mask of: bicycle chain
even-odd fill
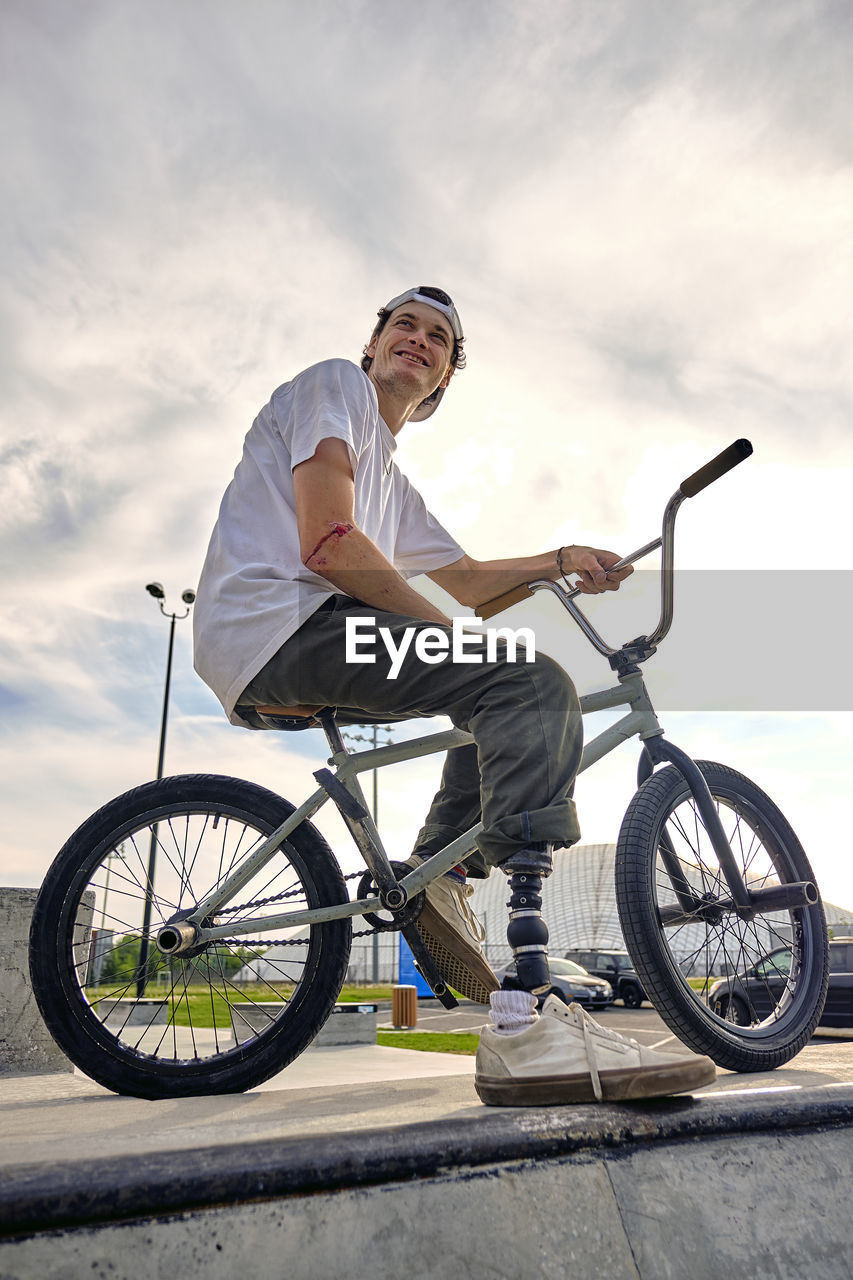
[[[218,939],[220,944],[231,945],[238,947],[245,946],[261,947],[282,946],[293,946],[308,945],[310,939],[256,939],[234,938]],[[381,933],[382,931],[373,928],[354,932],[350,935],[353,939]]]
[[[218,916],[266,906],[303,893],[303,889],[299,887],[261,900],[257,900],[235,907],[225,907],[214,913]],[[264,939],[226,938],[219,941],[223,944],[238,946],[292,946],[307,945],[309,939]],[[353,939],[380,933],[379,929],[372,928],[351,933]],[[364,873],[357,870],[342,877],[346,881],[361,877]]]
[[[234,913],[260,907],[292,897],[296,896],[304,892],[300,886],[291,890],[282,892],[264,899],[255,900],[248,903],[232,907],[224,907],[217,910],[214,914],[218,916]],[[344,881],[349,880],[362,876],[363,872],[357,871],[343,876]]]

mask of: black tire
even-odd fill
[[[808,1042],[821,1015],[828,983],[828,937],[822,903],[761,915],[747,922],[732,911],[720,910],[718,920],[678,917],[677,900],[663,856],[675,857],[690,887],[708,900],[727,897],[729,891],[686,781],[672,765],[651,776],[634,796],[623,821],[616,854],[616,890],[619,915],[626,944],[647,995],[671,1030],[690,1048],[737,1072],[769,1070],[790,1060]],[[699,761],[742,874],[755,889],[783,882],[815,881],[809,862],[794,832],[774,803],[751,781],[726,766]],[[751,982],[752,997],[738,986],[745,1025],[733,1021],[738,1005],[727,999],[723,1017],[708,1004],[722,1001],[712,988],[722,969],[732,981],[777,947],[782,964],[790,963],[790,974],[781,993],[760,977]],[[670,907],[670,919],[662,925],[660,911]],[[667,835],[672,847],[661,846]]]
[[[350,953],[351,925],[348,918],[311,926],[300,935],[260,923],[249,937],[211,945],[191,959],[164,956],[154,942],[159,928],[175,913],[196,904],[294,811],[289,803],[259,786],[226,777],[191,775],[151,782],[115,799],[89,818],[63,847],[51,867],[37,899],[30,934],[30,969],[36,1000],[51,1034],[74,1064],[108,1089],[150,1099],[244,1091],[277,1073],[306,1048],[326,1020],[343,984]],[[236,911],[217,913],[216,923],[347,902],[346,887],[330,848],[310,823],[303,822],[239,892]],[[142,941],[146,897],[151,903],[148,964],[143,964]],[[144,969],[144,995],[158,999],[157,1013],[135,1003]],[[147,892],[150,849],[156,851],[151,893]],[[263,960],[268,942],[277,943],[276,959]],[[248,1018],[266,1020],[262,1029],[251,1029]],[[249,906],[277,896],[275,903]]]
[[[643,998],[637,986],[632,983],[626,983],[623,988],[622,993],[623,1004],[627,1008],[635,1009],[642,1006]]]

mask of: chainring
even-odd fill
[[[425,890],[421,890],[398,911],[390,911],[388,916],[384,917],[372,912],[365,913],[363,918],[376,932],[396,931],[404,928],[415,921],[422,912],[426,899]],[[368,870],[362,876],[358,884],[357,898],[378,897],[378,889],[371,874]],[[400,862],[389,862],[398,882],[413,870],[410,865]]]

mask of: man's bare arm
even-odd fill
[[[527,582],[540,578],[558,579],[561,575],[557,560],[558,548],[537,556],[488,561],[477,561],[466,555],[449,566],[430,572],[428,576],[461,603],[470,607],[475,607]],[[590,547],[573,545],[561,548],[563,573],[576,579],[581,591],[589,595],[617,589],[623,580],[633,571],[631,566],[615,571],[611,568],[621,558],[615,553]]]
[[[377,609],[399,613],[446,625],[451,620],[409,585],[371,540],[357,527],[354,517],[354,480],[347,447],[342,440],[330,438],[322,441],[312,457],[296,467],[293,473],[296,510],[300,541],[300,554],[305,566],[347,594]]]

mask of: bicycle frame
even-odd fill
[[[246,936],[256,931],[261,923],[268,929],[293,928],[383,909],[383,902],[376,896],[326,908],[305,909],[215,926],[202,924],[238,893],[241,887],[266,865],[301,822],[311,818],[332,797],[322,785],[273,833],[252,854],[238,870],[201,901],[183,923],[194,927],[193,946],[227,937]],[[638,736],[643,740],[663,734],[639,672],[621,678],[616,686],[584,695],[580,700],[583,715],[628,704],[630,710],[614,724],[607,727],[585,745],[579,772],[583,772],[633,736]],[[338,751],[331,759],[335,779],[343,783],[355,800],[363,805],[363,797],[357,779],[359,774],[471,743],[475,740],[468,732],[452,729],[402,743],[354,752]],[[472,851],[482,824],[477,824],[398,882],[408,899],[451,868]],[[374,857],[381,869],[380,855],[395,883],[381,839],[367,815],[364,820],[375,842]]]
[[[159,934],[172,930],[170,953],[187,952],[212,941],[251,935],[260,925],[269,930],[301,927],[386,909],[395,910],[470,854],[483,824],[477,824],[400,880],[396,879],[379,834],[369,814],[357,775],[473,742],[472,734],[456,729],[430,734],[407,742],[355,752],[347,751],[331,712],[318,715],[334,752],[329,761],[335,772],[317,771],[318,789],[229,876],[192,910],[172,919]],[[545,590],[555,595],[589,640],[617,673],[618,684],[580,697],[582,715],[627,705],[628,712],[585,744],[579,771],[583,772],[635,735],[644,744],[638,772],[638,786],[664,761],[681,771],[693,796],[732,895],[729,900],[699,898],[684,876],[664,833],[660,849],[678,904],[660,913],[666,926],[728,909],[744,917],[817,902],[817,890],[810,881],[749,890],[740,873],[703,774],[689,756],[666,740],[643,681],[639,665],[652,655],[671,627],[674,605],[674,521],[680,505],[748,456],[752,450],[747,441],[739,441],[682,483],[665,508],[661,535],[615,565],[623,568],[661,547],[661,614],[654,632],[614,649],[605,642],[573,600],[580,592],[549,579],[531,581],[521,595]],[[207,923],[265,866],[300,823],[309,819],[332,798],[358,846],[380,894],[329,907],[293,911],[216,925]],[[486,618],[520,598],[518,589],[477,611]]]

